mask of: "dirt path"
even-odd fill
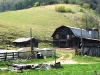
[[[60,60],[62,64],[75,64],[79,63],[73,60],[72,59],[72,54],[69,53],[69,57],[65,59],[65,57],[64,59],[65,54],[61,54],[63,55],[61,59],[58,59],[59,62]]]
[[[61,57],[58,59],[56,59],[56,62],[60,62],[62,64],[78,64],[78,62],[75,62],[77,61],[72,60],[72,55],[73,54],[69,53],[69,57],[68,58],[64,58],[65,54],[63,53],[61,53]],[[55,63],[55,61],[51,61],[49,62],[44,63],[47,64]]]

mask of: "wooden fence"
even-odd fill
[[[17,59],[28,59],[37,58],[37,52],[37,51],[34,51],[32,55],[31,52],[32,51],[28,51],[24,52],[12,52],[0,53],[0,61],[12,60]],[[54,52],[56,51],[52,50],[45,50],[47,51],[43,50],[42,50],[38,51],[38,52],[41,52],[44,56],[49,57],[51,56],[54,57]]]
[[[30,57],[31,55],[30,56],[31,52],[32,51],[29,51],[25,52],[12,52],[0,53],[0,61],[12,60],[17,59],[26,59]],[[28,52],[29,54],[29,56],[25,56],[27,55]]]

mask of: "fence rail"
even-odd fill
[[[37,51],[40,52],[44,55],[42,56],[50,57],[50,56],[54,57],[55,50],[38,50],[36,51],[34,51],[32,55],[31,52],[32,51],[20,52],[12,52],[0,53],[0,61],[12,60],[17,59],[28,59],[37,58],[37,52]]]
[[[0,53],[0,61],[12,60],[16,59],[20,59],[24,57],[25,57],[25,54],[27,53],[31,53],[31,51],[27,51],[27,52],[12,52]],[[24,56],[22,57],[20,55],[20,54]]]

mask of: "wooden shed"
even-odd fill
[[[31,42],[31,38],[19,38],[15,40],[14,39],[13,43],[15,46],[22,47],[30,47]],[[32,38],[32,41],[33,45],[32,43],[33,47],[38,47],[38,41],[34,38]]]
[[[81,52],[82,52],[82,55],[88,55],[88,56],[97,56],[97,57],[100,57],[100,40],[99,39],[93,39],[93,38],[83,38],[82,46],[81,46]],[[77,50],[79,50],[77,49]],[[77,52],[78,52],[78,51]]]

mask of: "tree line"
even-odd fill
[[[9,11],[7,10],[12,10],[12,7],[16,5],[14,4],[16,4],[21,0],[0,0],[0,12]]]
[[[83,6],[85,2],[86,3],[87,3],[91,9],[96,10],[99,14],[100,12],[100,4],[99,6],[100,0],[1,0],[0,3],[0,12],[2,12],[10,10],[18,10],[27,8],[35,6],[41,6],[45,5],[58,4],[62,3],[67,4],[77,4]]]

